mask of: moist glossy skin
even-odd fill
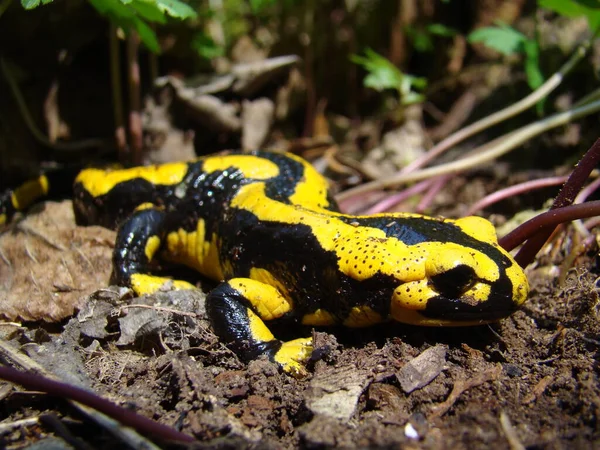
[[[527,298],[528,286],[525,275],[508,253],[498,246],[493,226],[483,218],[467,217],[456,221],[408,214],[383,214],[371,216],[341,215],[328,192],[327,182],[305,161],[293,155],[259,152],[248,155],[213,156],[190,162],[109,172],[86,169],[76,178],[74,205],[78,222],[112,227],[120,223],[114,257],[114,282],[131,286],[140,294],[157,291],[168,279],[150,275],[150,265],[157,257],[184,264],[222,283],[207,296],[207,313],[216,332],[247,360],[265,353],[290,373],[303,373],[302,361],[310,355],[312,342],[307,338],[284,343],[276,339],[264,323],[273,320],[293,320],[312,326],[339,324],[358,328],[391,319],[407,323],[432,326],[480,324],[508,316]],[[176,288],[193,287],[182,281],[173,281]]]

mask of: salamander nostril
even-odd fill
[[[466,291],[471,288],[476,278],[474,270],[470,267],[466,265],[459,265],[447,271],[435,275],[430,278],[430,282],[438,293],[443,296],[450,299],[457,299]]]

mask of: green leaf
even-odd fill
[[[153,29],[145,22],[138,17],[133,17],[133,27],[139,35],[140,39],[145,46],[154,53],[160,53],[160,46],[156,35]]]
[[[197,13],[190,6],[183,2],[178,0],[152,0],[160,10],[172,17],[177,18],[182,20],[192,18],[197,18]]]
[[[135,17],[135,11],[118,0],[88,0],[97,11],[101,14],[116,22],[120,20],[128,20]],[[123,25],[120,22],[119,25]]]
[[[457,30],[439,23],[435,23],[425,27],[430,34],[445,37],[453,37],[459,34]]]
[[[585,15],[589,10],[600,9],[600,5],[598,1],[592,0],[585,1],[581,0],[580,1],[568,0],[538,0],[538,7],[545,8],[567,17],[575,17]]]
[[[157,36],[150,26],[137,13],[133,6],[133,2],[141,0],[124,0],[129,2],[129,6],[120,0],[88,0],[101,14],[107,17],[118,26],[122,28],[126,33],[130,33],[133,29],[137,32],[142,43],[150,50],[155,53],[160,53],[160,48]]]
[[[29,10],[33,9],[39,6],[41,2],[41,0],[21,0],[21,4],[24,9]]]
[[[250,4],[252,12],[256,14],[261,12],[265,9],[276,4],[277,4],[277,0],[250,0]]]
[[[595,35],[600,29],[600,2],[597,0],[538,0],[538,4],[540,7],[548,9],[566,17],[586,17],[589,27]]]
[[[142,18],[147,21],[151,22],[155,22],[163,24],[166,23],[166,17],[163,11],[159,9],[155,2],[148,1],[142,0],[133,0],[129,2],[129,6]]]
[[[529,40],[524,43],[524,51],[526,56],[525,63],[525,70],[529,87],[534,90],[541,86],[545,80],[539,65],[539,46],[537,41]]]
[[[402,98],[401,105],[406,106],[413,104],[423,102],[425,99],[425,95],[414,92],[410,92]]]
[[[506,25],[500,25],[502,26],[486,27],[480,28],[469,34],[467,38],[470,43],[481,43],[490,48],[504,55],[509,55],[522,52],[524,44],[528,39],[527,37],[518,31]]]
[[[420,31],[416,31],[413,35],[413,46],[417,52],[428,52],[433,51],[434,47],[433,41],[431,37],[428,33]]]
[[[201,33],[196,34],[192,42],[192,47],[195,48],[199,55],[207,59],[212,59],[216,57],[224,55],[224,48],[216,44],[214,40],[206,34],[201,32]]]
[[[411,103],[422,101],[423,96],[413,91],[415,88],[420,90],[425,88],[428,81],[424,78],[411,76],[403,73],[390,61],[386,58],[370,49],[365,49],[365,56],[355,55],[351,55],[351,61],[362,66],[367,70],[368,74],[363,81],[364,86],[380,91],[387,89],[394,89],[398,92],[401,104],[405,105]]]
[[[364,67],[369,73],[364,80],[364,85],[379,91],[387,89],[397,89],[402,81],[403,75],[399,69],[386,58],[378,54],[371,49],[367,49],[364,57],[357,55],[352,55],[350,60]]]

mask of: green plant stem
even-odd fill
[[[400,173],[409,173],[423,166],[450,148],[479,132],[524,111],[534,105],[559,86],[565,77],[585,55],[590,45],[590,41],[587,41],[575,50],[567,62],[541,86],[526,97],[510,106],[488,116],[464,128],[449,136],[430,149],[426,155],[410,164],[403,169]]]
[[[594,90],[578,101],[571,107],[574,108],[587,104],[600,98],[600,88]]]
[[[528,140],[550,129],[561,126],[585,116],[600,111],[600,99],[579,107],[553,115],[532,123],[512,132],[499,137],[473,150],[472,155],[453,162],[406,174],[400,173],[386,179],[369,182],[346,191],[336,196],[336,200],[340,201],[357,194],[410,182],[416,181],[439,175],[458,172],[477,167],[509,152]]]

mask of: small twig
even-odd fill
[[[37,415],[36,417],[32,417],[11,422],[6,422],[0,423],[0,435],[5,434],[12,431],[17,428],[25,427],[38,424],[39,422],[39,418]]]
[[[517,437],[516,431],[512,425],[508,416],[503,410],[500,414],[500,424],[509,444],[511,450],[525,450],[526,448]]]
[[[23,327],[21,323],[13,322],[6,322],[0,321],[0,327],[5,326],[9,326],[19,328]]]
[[[540,380],[528,395],[522,400],[522,404],[525,405],[532,403],[539,397],[540,397],[553,380],[552,376],[548,375]]]
[[[118,308],[119,313],[124,310],[131,308],[135,308],[150,309],[163,312],[169,313],[171,314],[197,318],[198,314],[194,313],[181,311],[169,308],[151,305],[137,304],[132,304],[128,305],[125,305]]]
[[[498,364],[491,368],[475,375],[467,380],[457,380],[454,385],[449,397],[443,402],[433,407],[428,417],[429,422],[443,415],[448,412],[462,394],[469,389],[497,379],[500,375],[502,371],[502,366]]]

